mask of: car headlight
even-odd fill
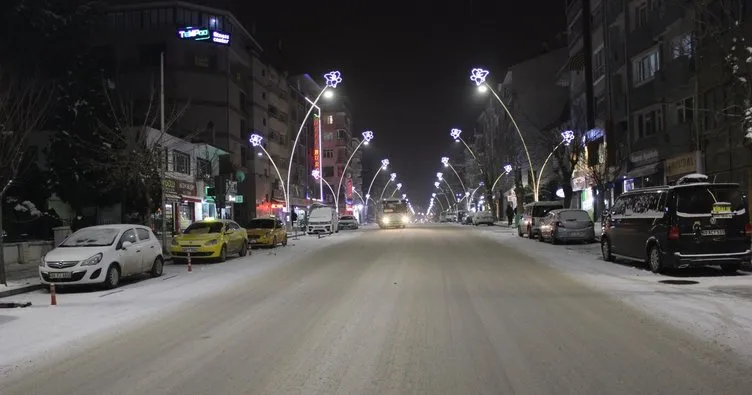
[[[382,220],[382,223],[387,224],[389,223],[389,219],[388,217],[384,217]]]
[[[402,218],[402,222],[405,223],[405,224],[409,222],[409,217],[407,216],[403,216]]]
[[[81,262],[81,266],[90,266],[98,264],[101,260],[103,256],[103,254],[102,253],[98,253]]]
[[[215,245],[219,242],[218,241],[217,239],[212,239],[214,240],[210,240],[204,243],[208,246]]]

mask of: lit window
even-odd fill
[[[660,69],[661,66],[660,61],[660,53],[658,47],[649,52],[633,60],[633,69],[634,85],[637,86],[652,80]]]
[[[332,115],[328,115],[326,119],[328,125],[329,123],[330,125],[334,123],[334,120]]]
[[[688,32],[676,37],[674,37],[671,41],[672,57],[675,59],[684,56],[690,57],[693,55],[694,49],[692,33]]]

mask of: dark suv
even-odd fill
[[[738,184],[708,183],[705,176],[696,175],[688,180],[683,179],[675,186],[653,187],[626,192],[617,198],[611,210],[604,218],[601,249],[604,260],[611,261],[616,257],[647,263],[654,273],[670,268],[683,268],[694,266],[719,265],[725,273],[737,272],[742,263],[750,263],[752,227],[749,222],[746,198],[741,192]]]

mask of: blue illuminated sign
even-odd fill
[[[214,30],[202,28],[187,27],[178,30],[178,37],[181,39],[197,41],[207,41],[209,40],[217,44],[228,45],[230,41],[230,34]]]

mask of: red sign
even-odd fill
[[[320,119],[316,116],[313,121],[314,137],[313,161],[313,169],[321,170],[319,158],[320,148],[319,144],[320,128]]]
[[[353,198],[353,185],[352,178],[350,177],[348,177],[346,184],[346,198],[351,199]]]

